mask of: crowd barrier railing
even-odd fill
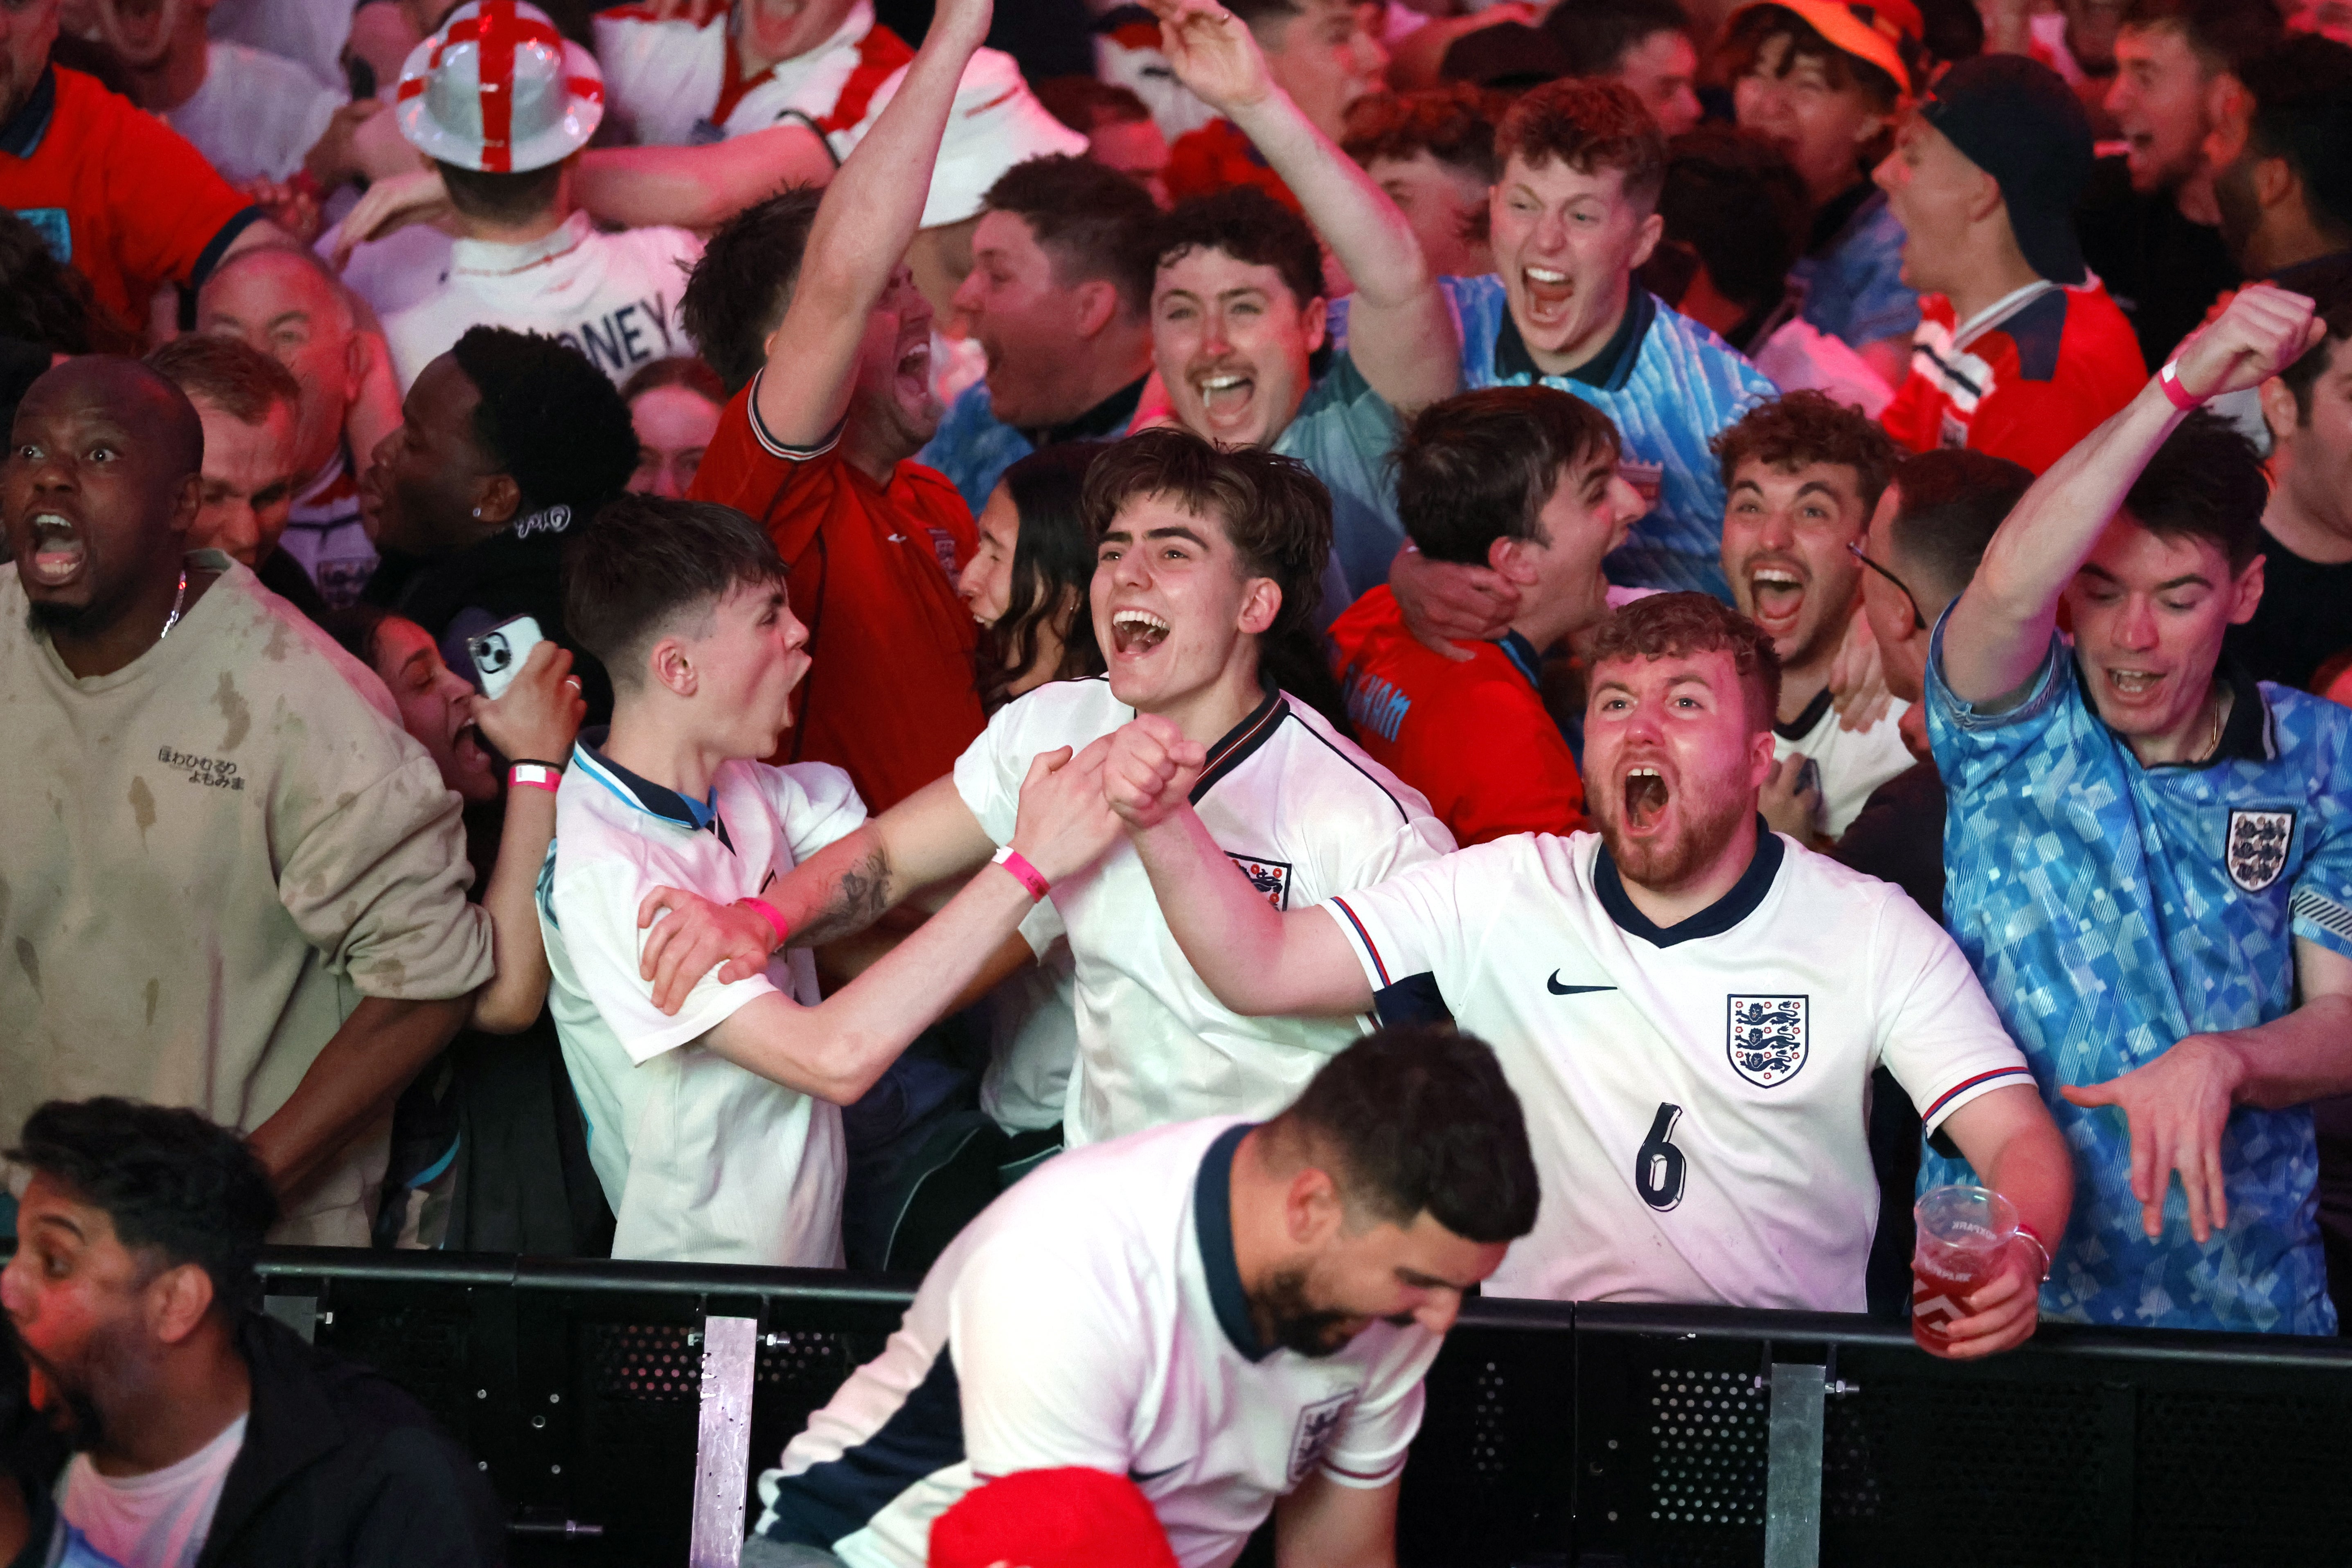
[[[1406,1470],[1398,1539],[1403,1568],[1706,1568],[1710,1565],[2224,1565],[2352,1563],[2352,1345],[2273,1336],[2177,1334],[2048,1324],[2021,1350],[1976,1363],[1937,1361],[1915,1347],[1905,1326],[1856,1317],[1650,1306],[1470,1300],[1429,1378],[1427,1415]],[[855,1368],[879,1350],[911,1297],[912,1280],[838,1272],[277,1248],[264,1259],[268,1310],[321,1344],[373,1363],[420,1399],[473,1454],[509,1510],[518,1563],[733,1566],[754,1478]]]

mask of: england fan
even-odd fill
[[[931,394],[932,313],[905,262],[944,134],[961,111],[958,79],[990,22],[989,0],[959,0],[934,24],[901,87],[824,191],[796,185],[743,210],[713,235],[684,292],[684,319],[699,351],[734,394],[689,488],[692,498],[732,506],[764,524],[791,570],[803,611],[825,658],[803,693],[789,752],[777,761],[827,761],[846,770],[869,806],[887,809],[943,773],[983,726],[973,673],[974,629],[951,581],[976,544],[970,512],[942,475],[909,461],[937,429],[940,412]]]
[[[2319,699],[2252,679],[2221,656],[2226,628],[2252,615],[2263,588],[2258,531],[2266,486],[2250,444],[2196,405],[2278,374],[2326,336],[2308,297],[2250,286],[2124,408],[2051,468],[1999,529],[1974,579],[1941,621],[1926,675],[1930,737],[1948,796],[1947,910],[1955,933],[2021,1044],[2080,1162],[2081,1199],[2042,1304],[2053,1315],[2101,1323],[2326,1334],[2336,1331],[2313,1204],[2317,1159],[2308,1100],[2352,1091],[2352,715]],[[1922,1180],[1950,1179],[1959,1164],[1930,1158]],[[2062,603],[2073,626],[2072,647],[2056,629]]]
[[[455,242],[437,288],[383,318],[402,390],[472,326],[488,324],[553,336],[579,352],[617,384],[653,360],[691,352],[678,320],[684,277],[702,248],[683,228],[652,226],[602,233],[572,201],[574,163],[604,117],[601,78],[593,56],[561,37],[544,13],[522,0],[477,0],[455,10],[438,33],[415,47],[402,74],[396,114],[403,137],[436,166],[452,205]]]
[[[705,503],[628,497],[607,508],[572,549],[566,569],[566,619],[614,678],[613,725],[583,733],[557,789],[556,838],[538,884],[556,1026],[590,1131],[589,1152],[617,1218],[614,1256],[813,1267],[840,1264],[844,1150],[838,1110],[865,1094],[916,1034],[942,1012],[1036,904],[1038,879],[1078,871],[1110,842],[1089,764],[1073,769],[1061,795],[1014,786],[1020,847],[1004,872],[975,877],[946,908],[853,983],[820,1001],[809,956],[791,953],[730,984],[705,976],[672,1016],[656,1011],[639,975],[639,902],[657,881],[763,914],[760,897],[782,872],[862,825],[866,808],[840,769],[810,763],[778,770],[761,764],[790,721],[789,695],[811,667],[805,630],[785,602],[782,564],[764,533],[739,512]],[[1024,781],[1049,777],[1068,752],[1024,763]]]
[[[1838,839],[1877,787],[1915,764],[1898,729],[1906,704],[1897,703],[1868,725],[1851,729],[1836,709],[1832,673],[1860,612],[1864,567],[1853,551],[1865,534],[1900,451],[1874,421],[1818,392],[1800,391],[1751,410],[1713,443],[1728,493],[1723,525],[1722,561],[1736,606],[1772,637],[1782,678],[1773,731],[1778,768],[1763,796],[1767,820],[1813,848]]]
[[[1712,333],[1660,301],[1633,279],[1664,232],[1656,207],[1667,162],[1664,138],[1638,99],[1621,83],[1570,79],[1526,92],[1507,112],[1496,132],[1496,152],[1502,169],[1487,207],[1497,276],[1444,280],[1461,327],[1464,386],[1543,384],[1574,394],[1607,415],[1621,432],[1629,470],[1656,485],[1654,506],[1608,563],[1613,584],[1704,591],[1729,598],[1718,558],[1725,489],[1706,444],[1752,404],[1775,393],[1772,383]],[[1402,569],[1426,568],[1420,556],[1405,556]]]
[[[1634,601],[1604,624],[1591,649],[1585,763],[1595,835],[1524,835],[1465,850],[1321,904],[1285,914],[1266,905],[1213,849],[1186,801],[1202,753],[1155,719],[1140,718],[1116,740],[1102,775],[1183,951],[1221,999],[1242,1013],[1321,1016],[1363,1009],[1386,987],[1428,974],[1462,1026],[1491,1041],[1525,1104],[1546,1197],[1538,1226],[1495,1275],[1496,1293],[1549,1299],[1670,1300],[1774,1309],[1859,1311],[1879,1198],[1865,1136],[1868,1075],[1883,1059],[1921,1108],[1927,1132],[1954,1140],[2026,1222],[1999,1279],[1972,1296],[1954,1354],[1987,1354],[2029,1337],[2049,1240],[2063,1231],[2072,1187],[2066,1153],[2028,1071],[1952,942],[1903,894],[1761,829],[1756,798],[1770,767],[1776,665],[1768,637],[1708,595],[1668,593]]]
[[[1064,745],[1082,749],[1146,712],[1194,739],[1210,760],[1195,792],[1208,831],[1269,909],[1299,907],[1436,858],[1454,845],[1423,797],[1337,733],[1318,713],[1265,679],[1265,646],[1310,627],[1331,525],[1323,489],[1298,463],[1253,448],[1221,450],[1186,432],[1149,430],[1107,449],[1088,469],[1083,503],[1098,546],[1090,607],[1108,676],[1045,684],[1004,705],[952,772],[808,861],[768,893],[797,943],[823,943],[864,928],[915,890],[982,868],[1013,833],[1017,793],[1034,756]],[[1293,1099],[1323,1063],[1365,1030],[1361,1017],[1243,1018],[1219,1003],[1165,929],[1143,868],[1121,841],[1100,862],[1052,892],[1076,963],[1078,1055],[1067,1086],[1066,1142],[1079,1145],[1199,1115],[1271,1113]],[[742,934],[709,929],[698,919],[656,927],[642,963],[663,1005],[706,972]],[[736,913],[763,953],[777,939]],[[639,914],[646,921],[664,900],[657,893]]]
[[[1521,1109],[1489,1048],[1465,1035],[1404,1029],[1358,1041],[1328,1062],[1289,1107],[1259,1125],[1229,1116],[1166,1127],[1063,1157],[1029,1176],[961,1236],[931,1269],[887,1348],[847,1382],[759,1482],[764,1510],[740,1556],[747,1568],[919,1568],[931,1555],[933,1521],[982,1482],[1015,1472],[1076,1467],[1133,1479],[1185,1568],[1230,1563],[1272,1512],[1286,1564],[1391,1563],[1399,1479],[1423,1412],[1422,1381],[1467,1293],[1536,1221],[1538,1185]]]
[[[1459,389],[1459,336],[1443,292],[1404,215],[1278,83],[1250,26],[1213,0],[1154,0],[1170,60],[1181,81],[1241,127],[1304,207],[1304,220],[1257,191],[1238,188],[1180,205],[1160,227],[1151,304],[1152,353],[1176,418],[1193,434],[1220,444],[1262,446],[1303,461],[1331,492],[1335,552],[1349,601],[1383,582],[1403,536],[1386,462],[1403,416]],[[1349,303],[1357,335],[1316,379],[1312,360],[1327,345],[1324,272],[1318,233],[1355,287]]]

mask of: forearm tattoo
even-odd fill
[[[797,943],[817,946],[866,930],[889,908],[890,868],[886,849],[877,843],[867,854],[845,868],[835,883],[829,898],[813,915],[805,919],[793,934]]]

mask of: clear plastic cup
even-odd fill
[[[1929,1189],[1914,1206],[1916,1221],[1911,1325],[1916,1342],[1933,1352],[1947,1350],[1951,1343],[1946,1331],[1952,1321],[1970,1316],[1964,1299],[1997,1278],[2019,1222],[2014,1205],[1997,1192],[1977,1185],[1951,1184]]]

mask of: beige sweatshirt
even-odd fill
[[[467,994],[493,972],[488,917],[463,896],[469,880],[457,802],[423,747],[404,733],[383,682],[238,564],[205,551],[190,562],[223,574],[165,638],[116,673],[77,680],[29,622],[15,565],[0,565],[0,1148],[14,1142],[27,1114],[47,1099],[115,1094],[193,1108],[249,1132],[280,1107],[361,996],[439,1000]],[[386,1162],[389,1115],[353,1143],[272,1235],[289,1243],[365,1245],[368,1215]]]

